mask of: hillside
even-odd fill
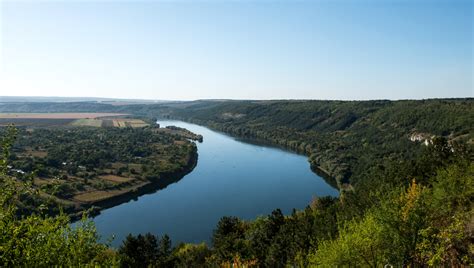
[[[6,216],[1,229],[6,230],[3,241],[14,241],[1,246],[6,250],[1,251],[3,264],[26,263],[65,264],[100,264],[108,266],[211,267],[236,265],[254,267],[363,266],[379,267],[388,264],[396,266],[450,266],[471,265],[474,254],[472,228],[474,191],[473,148],[473,99],[454,99],[450,100],[345,102],[339,101],[202,101],[149,105],[112,106],[107,104],[87,103],[60,104],[40,103],[13,105],[0,105],[0,112],[105,112],[124,113],[147,118],[171,118],[194,122],[235,135],[262,140],[307,154],[314,169],[326,173],[341,189],[340,198],[318,197],[305,209],[285,215],[277,208],[269,215],[250,221],[224,215],[215,228],[210,246],[203,244],[179,244],[173,247],[168,236],[158,237],[152,234],[128,236],[118,251],[99,244],[94,226],[84,221],[81,229],[69,229],[67,217],[29,216],[21,219],[13,216],[20,208],[16,200],[33,199],[38,192],[29,189],[32,185],[25,184],[27,193],[19,192],[22,188],[11,179],[13,170],[9,169],[4,160],[8,159],[13,165],[26,164],[31,159],[34,164],[51,163],[37,180],[55,173],[54,164],[66,157],[74,162],[85,161],[96,166],[90,166],[91,182],[108,169],[107,164],[93,159],[95,155],[77,156],[78,149],[101,142],[87,137],[104,132],[103,128],[88,128],[73,136],[81,139],[71,143],[72,149],[64,147],[60,140],[65,137],[60,130],[35,130],[36,134],[29,138],[28,129],[21,130],[11,158],[7,150],[12,143],[7,135],[3,140],[4,148],[0,164],[0,200]],[[137,152],[132,148],[121,150],[121,145],[127,145],[130,138],[141,139],[141,134],[116,139],[108,148],[129,158]],[[138,128],[110,128],[107,133],[116,135],[130,131],[136,133],[149,130]],[[79,194],[80,189],[66,187],[67,191],[50,193],[66,199]],[[37,232],[41,232],[48,243],[57,243],[55,250],[46,249],[43,242],[37,242]],[[132,176],[132,168],[125,170],[108,170],[109,174],[105,179],[118,179],[117,171]],[[161,130],[168,139],[175,140],[169,132],[184,131],[183,139],[190,133],[178,128],[167,128]],[[74,186],[74,174],[60,174],[71,180],[64,185]],[[26,153],[32,154],[33,158],[23,158]],[[28,258],[17,250],[22,247]],[[40,189],[46,192],[50,188],[46,187]],[[64,261],[60,256],[69,256]],[[85,187],[101,186],[92,184]]]
[[[270,215],[249,221],[227,216],[221,218],[214,230],[211,247],[205,244],[179,244],[173,247],[167,234],[161,237],[149,233],[135,236],[129,235],[118,250],[98,242],[99,237],[93,223],[85,219],[72,229],[65,214],[54,217],[42,214],[33,214],[22,217],[17,216],[18,200],[37,197],[38,193],[30,183],[15,180],[8,172],[9,147],[13,144],[14,137],[10,131],[2,137],[2,157],[0,161],[0,226],[2,230],[0,264],[4,266],[49,266],[53,265],[125,267],[266,267],[363,266],[377,267],[389,264],[397,267],[440,266],[472,266],[474,251],[472,247],[472,230],[474,186],[474,169],[471,151],[462,146],[449,145],[444,138],[434,138],[432,144],[426,146],[419,158],[411,161],[387,161],[386,168],[372,173],[368,179],[386,178],[386,183],[361,184],[354,193],[348,192],[338,198],[324,197],[315,199],[307,208],[286,216],[277,208]]]
[[[0,112],[103,112],[126,113],[153,118],[173,118],[200,124],[238,136],[260,139],[306,154],[314,170],[325,174],[334,179],[334,183],[341,187],[346,184],[355,185],[365,177],[371,169],[378,168],[387,160],[413,159],[418,155],[424,141],[434,136],[443,136],[452,141],[461,141],[472,144],[474,136],[474,116],[474,98],[460,99],[407,100],[397,101],[380,100],[370,101],[319,101],[315,100],[273,101],[249,101],[207,100],[188,102],[176,102],[152,105],[138,105],[116,106],[92,102],[62,103],[0,103]]]
[[[472,144],[474,136],[473,124],[474,99],[453,99],[451,100],[388,101],[355,101],[351,102],[335,101],[202,101],[186,104],[167,105],[167,109],[162,111],[163,116],[194,122],[235,135],[262,139],[307,154],[313,167],[323,171],[335,179],[340,186],[345,183],[355,184],[364,178],[369,170],[383,164],[387,160],[413,159],[418,155],[425,139],[429,139],[433,136],[443,136],[452,141],[462,141]]]

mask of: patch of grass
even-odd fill
[[[111,113],[0,113],[0,118],[5,119],[87,119],[92,118],[92,119],[101,117],[122,116],[127,114]]]
[[[115,175],[107,174],[109,175],[104,175],[100,176],[100,178],[105,180],[117,183],[129,182],[134,180],[133,178],[129,178]]]
[[[46,151],[32,150],[27,150],[26,153],[28,155],[30,155],[34,157],[45,158],[47,156],[47,152]]]
[[[101,127],[102,125],[102,121],[104,120],[98,119],[77,119],[71,123],[71,125],[78,126],[86,126],[97,127]]]
[[[86,118],[88,119],[78,119],[72,122],[71,125],[76,126],[80,126],[103,127],[117,127],[121,128],[130,127],[135,128],[144,127],[150,125],[139,119],[128,119],[124,118],[114,119],[99,119],[93,118],[95,119]]]
[[[95,191],[85,192],[78,194],[73,197],[73,200],[80,202],[91,203],[103,200],[132,191],[142,186],[151,183],[149,182],[144,182],[137,185],[123,189],[115,190],[99,190]]]

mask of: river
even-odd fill
[[[248,220],[271,213],[273,209],[279,208],[287,215],[295,208],[300,209],[306,207],[315,196],[337,196],[339,192],[311,171],[307,157],[283,150],[262,145],[246,143],[230,136],[201,126],[180,121],[158,121],[162,127],[172,125],[185,128],[195,133],[203,135],[204,141],[198,144],[198,163],[194,170],[176,183],[154,193],[141,196],[137,199],[103,211],[93,219],[104,242],[113,236],[112,246],[119,246],[128,233],[136,234],[149,232],[158,235],[168,234],[174,243],[183,242],[209,242],[214,228],[222,216],[236,216]]]

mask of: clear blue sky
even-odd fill
[[[104,1],[0,1],[1,14],[1,66],[0,95],[49,96],[78,96],[188,100],[210,98],[259,99],[389,99],[456,97],[474,97],[473,16],[474,1],[427,1],[374,1],[208,1]]]

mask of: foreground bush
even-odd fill
[[[15,129],[11,128],[7,136],[2,139],[1,149],[2,155],[0,162],[0,267],[23,267],[52,266],[59,265],[63,266],[112,265],[117,262],[114,252],[109,250],[106,246],[98,243],[98,237],[94,224],[84,218],[74,229],[70,226],[68,217],[63,214],[53,217],[35,214],[26,216],[19,215],[17,205],[23,196],[29,196],[37,194],[28,182],[23,182],[7,175],[7,161],[9,157],[9,149],[15,138]]]

